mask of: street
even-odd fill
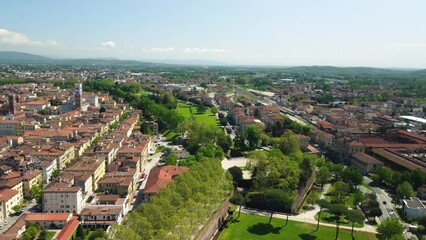
[[[146,175],[144,180],[143,180],[138,188],[134,190],[134,192],[133,196],[137,196],[135,200],[132,205],[132,210],[136,209],[137,206],[142,203],[143,199],[143,198],[142,194],[149,176],[151,169],[157,167],[157,163],[160,161],[161,157],[164,154],[161,152],[158,153],[153,155],[151,161],[148,161],[144,168],[144,172]],[[168,142],[166,142],[164,137],[160,134],[159,137],[157,141],[158,146],[168,147]]]
[[[2,233],[6,231],[11,226],[16,222],[18,218],[24,214],[29,213],[41,212],[39,211],[41,210],[37,209],[37,203],[35,202],[30,202],[26,205],[28,206],[23,206],[27,209],[25,211],[18,215],[10,216],[6,217],[5,222],[4,220],[1,224],[0,222],[0,226],[4,226],[3,227],[0,231],[0,233]],[[4,224],[7,220],[8,224],[6,225]]]

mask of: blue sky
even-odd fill
[[[123,59],[203,59],[238,64],[283,65],[324,65],[347,66],[404,67],[426,68],[426,1],[360,0],[354,1],[328,0],[300,0],[296,1],[276,0],[167,0],[111,1],[107,0],[63,1],[54,0],[36,1],[0,1],[0,50],[22,51],[56,57],[72,58],[89,57],[113,57]]]

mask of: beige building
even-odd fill
[[[44,213],[73,213],[77,214],[80,213],[83,207],[83,193],[81,187],[73,186],[73,182],[68,183],[60,182],[51,182],[42,192],[42,204]]]
[[[22,200],[22,195],[19,194],[19,192],[13,189],[1,189],[0,192],[0,220],[2,223],[4,219],[9,215],[14,212],[12,209],[15,205],[21,204]]]
[[[67,168],[63,170],[68,173],[80,173],[91,174],[92,176],[93,185],[92,189],[97,189],[97,186],[99,181],[105,174],[106,167],[105,166],[105,160],[100,158],[92,157],[83,157],[83,158]]]
[[[23,188],[24,196],[26,197],[30,197],[31,195],[30,190],[35,186],[39,185],[42,181],[42,171],[40,170],[29,170],[25,172],[24,172],[22,177],[23,181]]]

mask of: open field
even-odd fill
[[[320,226],[319,231],[316,231],[316,226],[312,224],[292,221],[288,221],[288,225],[286,227],[284,219],[273,218],[271,224],[267,224],[269,217],[241,213],[240,219],[231,220],[224,229],[220,235],[219,240],[244,240],[248,239],[252,240],[261,239],[289,239],[294,240],[298,239],[305,240],[328,240],[335,239],[335,228],[323,226]],[[354,235],[355,239],[362,240],[371,240],[376,239],[375,234],[364,232],[355,232]],[[352,240],[350,230],[340,229],[339,238],[341,240]],[[234,215],[235,219],[238,214],[237,212]]]
[[[210,109],[207,109],[205,113],[201,113],[203,114],[197,112],[197,108],[198,107],[183,103],[179,103],[178,106],[178,112],[179,114],[187,119],[190,119],[191,115],[191,111],[192,111],[192,115],[195,119],[196,121],[200,121],[205,123],[210,126],[218,126],[218,122],[216,116],[215,116],[211,113]]]

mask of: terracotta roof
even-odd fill
[[[12,189],[3,189],[1,190],[0,191],[0,202],[5,202],[9,200],[17,194],[20,193],[16,190]]]
[[[100,207],[92,208],[84,208],[80,214],[80,216],[91,216],[108,215],[118,215],[122,212],[122,208],[112,207],[114,208],[103,206],[98,206]]]
[[[370,156],[362,152],[359,152],[352,154],[352,157],[361,162],[367,164],[382,164],[382,162],[373,157]]]
[[[426,137],[415,133],[410,132],[403,130],[399,130],[398,133],[420,141],[425,142],[426,142]]]
[[[39,100],[35,101],[32,101],[23,103],[23,104],[28,105],[45,105],[49,103],[47,100]]]
[[[70,213],[30,213],[24,215],[24,220],[27,221],[68,221],[72,216],[72,214]]]
[[[158,167],[151,170],[144,190],[144,193],[157,193],[164,187],[173,181],[173,177],[177,175],[181,174],[189,170],[187,167],[177,166],[166,166],[162,167]]]
[[[373,151],[374,153],[379,155],[394,163],[406,168],[410,170],[420,169],[421,171],[426,172],[426,168],[420,165],[402,157],[392,152],[387,149],[374,149]]]
[[[70,221],[67,222],[59,233],[54,239],[57,240],[69,240],[76,229],[80,223],[77,219],[77,217],[73,217]]]

